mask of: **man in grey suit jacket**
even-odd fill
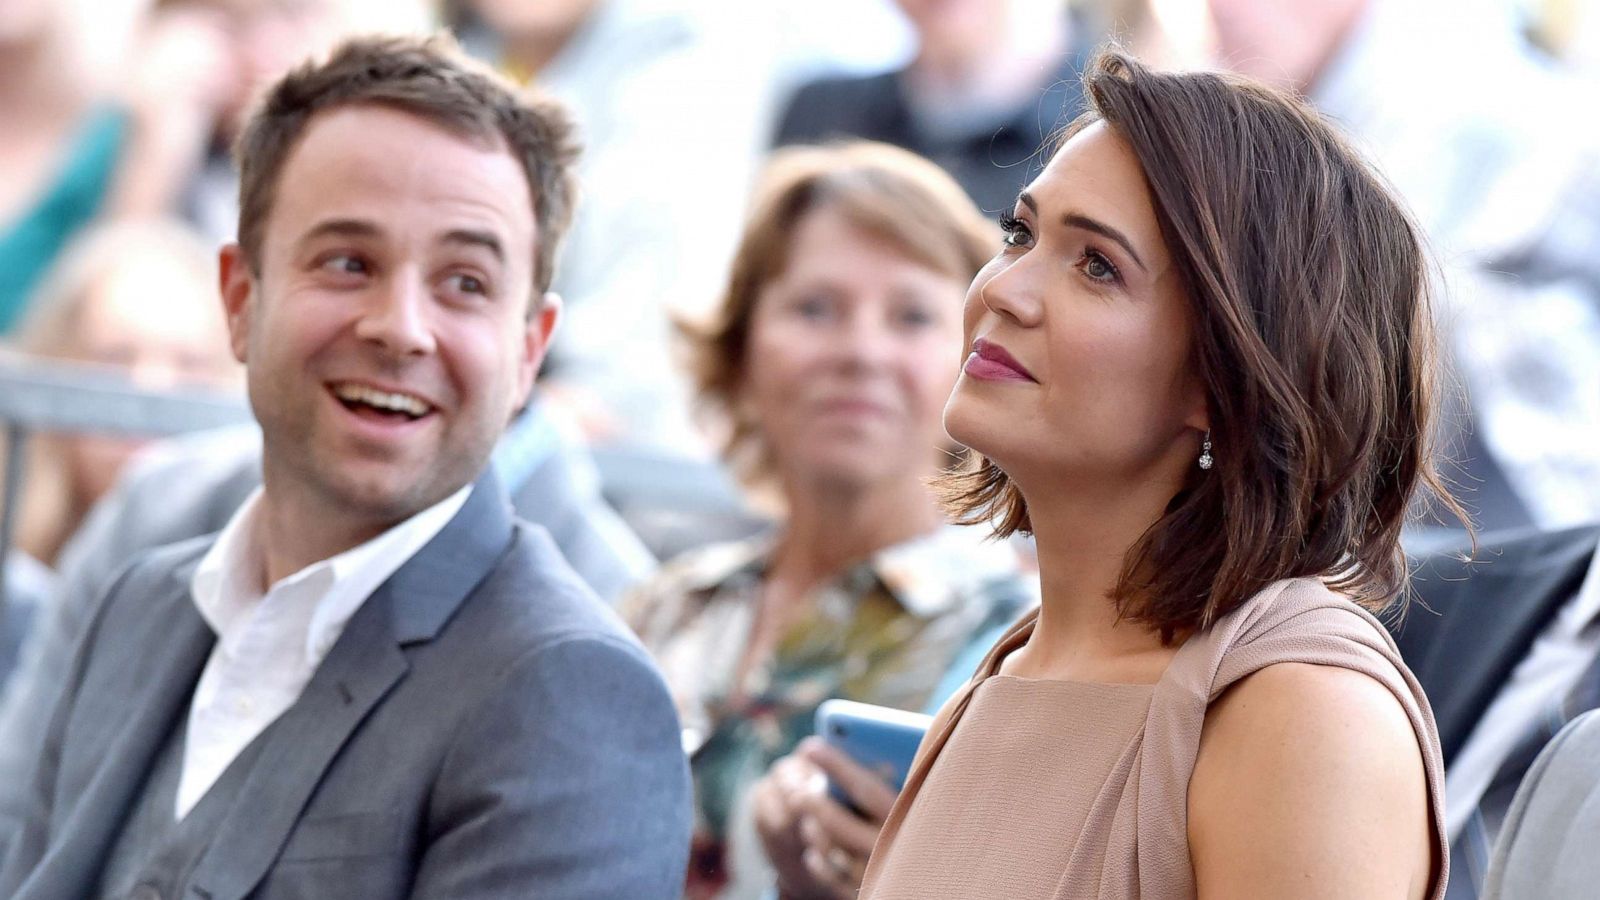
[[[1589,712],[1570,723],[1544,749],[1524,779],[1502,829],[1484,895],[1485,900],[1591,900],[1600,889],[1600,765],[1600,711]]]
[[[157,445],[131,467],[63,551],[58,585],[27,608],[21,603],[8,604],[7,616],[31,611],[33,621],[16,670],[0,694],[0,860],[25,806],[27,772],[38,752],[71,663],[72,654],[108,581],[136,555],[156,547],[218,532],[261,482],[261,434],[252,424],[193,434]],[[547,530],[564,558],[601,599],[610,601],[653,569],[655,559],[601,495],[598,470],[585,449],[561,434],[537,397],[497,443],[493,462],[519,516]]]
[[[25,822],[0,871],[0,896],[23,898],[137,897],[274,898],[668,898],[680,895],[689,829],[689,783],[671,700],[646,654],[561,558],[544,530],[514,521],[502,482],[485,468],[498,434],[527,397],[560,308],[548,289],[555,244],[570,216],[572,143],[560,108],[521,96],[434,41],[362,39],[292,73],[271,90],[241,138],[241,242],[222,251],[222,292],[234,349],[246,365],[252,406],[262,427],[264,482],[215,538],[203,538],[144,556],[117,577],[90,620],[32,775]]]
[[[1493,848],[1517,789],[1541,749],[1568,720],[1600,703],[1600,526],[1484,538],[1472,562],[1448,551],[1417,560],[1412,584],[1420,600],[1393,629],[1398,648],[1428,696],[1435,717],[1447,772],[1445,827],[1452,841],[1448,900],[1481,898],[1490,878]]]

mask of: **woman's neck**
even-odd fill
[[[1066,680],[1143,683],[1156,681],[1175,648],[1164,645],[1157,630],[1122,617],[1112,597],[1124,573],[1128,552],[1162,514],[1174,491],[1158,484],[1121,484],[1114,490],[1095,490],[1077,486],[1028,494],[1028,509],[1037,548],[1041,585],[1041,609],[1030,643],[1006,660],[1007,674]]]
[[[788,516],[767,576],[804,594],[807,589],[838,575],[849,566],[881,550],[934,531],[945,521],[927,487],[918,480],[903,480],[864,488],[831,484],[789,484],[784,491],[788,507]]]

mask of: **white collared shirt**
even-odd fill
[[[1600,553],[1596,554],[1580,589],[1539,636],[1483,714],[1448,771],[1446,779],[1446,829],[1452,842],[1461,834],[1507,756],[1550,708],[1551,702],[1568,694],[1600,653],[1600,627],[1594,627],[1600,615]]]
[[[464,504],[471,490],[470,485],[365,543],[287,576],[263,592],[266,577],[259,525],[260,488],[242,504],[198,566],[190,586],[197,610],[219,637],[196,688],[190,710],[174,813],[181,821],[245,747],[296,700],[353,615],[371,593],[444,528]]]

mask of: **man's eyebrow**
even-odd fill
[[[502,243],[498,236],[490,232],[472,229],[454,229],[443,235],[443,242],[448,243],[482,247],[489,251],[498,261],[504,261],[505,255]]]
[[[1100,221],[1079,213],[1069,212],[1061,216],[1064,225],[1085,230],[1099,234],[1119,244],[1140,268],[1148,273],[1148,269],[1133,247],[1128,238],[1120,231]]]
[[[377,225],[368,221],[356,219],[331,219],[320,222],[304,234],[298,242],[302,245],[326,236],[361,237],[376,237],[382,232]]]

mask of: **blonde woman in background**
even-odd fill
[[[227,390],[241,385],[239,367],[230,354],[216,290],[215,256],[200,239],[181,225],[160,221],[129,221],[90,230],[68,249],[56,269],[47,277],[13,348],[35,357],[91,364],[125,374],[136,387],[156,391],[195,386]],[[36,435],[26,452],[25,487],[19,507],[17,547],[48,567],[96,500],[114,484],[118,472],[143,443],[136,438],[85,434]]]
[[[998,235],[950,177],[927,160],[887,145],[863,144],[781,151],[766,169],[715,321],[690,332],[700,401],[728,421],[726,455],[752,491],[776,494],[783,511],[771,532],[748,541],[711,546],[679,558],[623,602],[623,613],[661,665],[678,705],[695,782],[696,830],[686,893],[693,897],[759,897],[774,881],[754,831],[750,787],[811,731],[817,705],[834,696],[912,710],[923,709],[954,656],[993,621],[1012,618],[1027,594],[1010,547],[985,541],[980,531],[949,526],[926,483],[954,460],[939,415],[958,370],[962,288],[992,251]]]

